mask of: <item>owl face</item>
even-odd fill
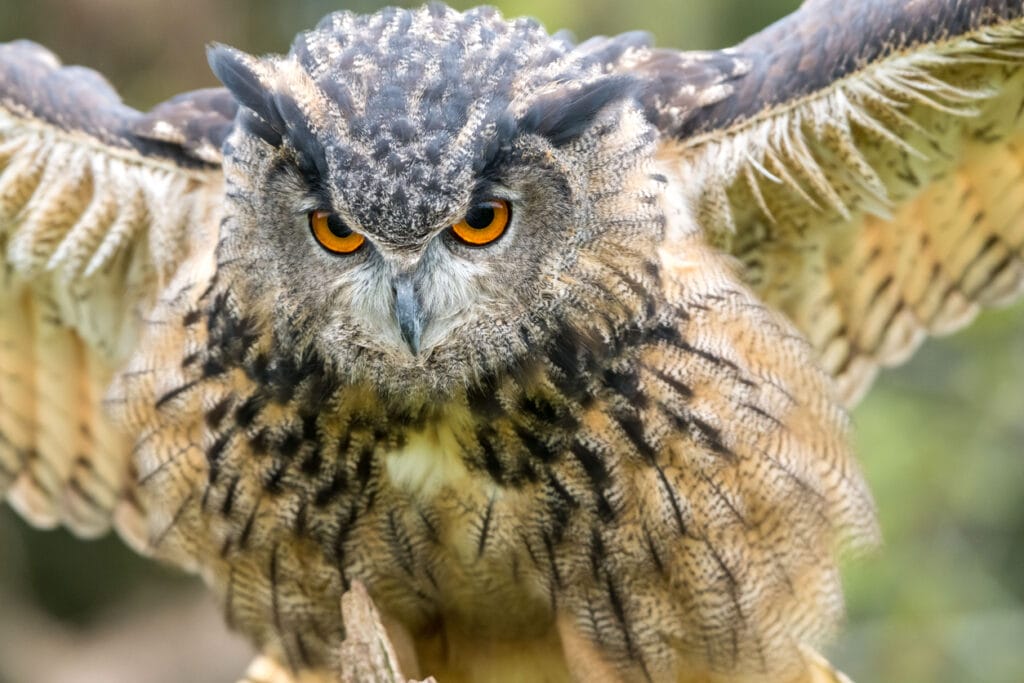
[[[574,318],[591,320],[594,294],[608,303],[605,319],[637,314],[613,302],[614,292],[601,291],[609,263],[634,263],[660,239],[659,177],[650,170],[655,134],[635,103],[636,82],[603,73],[601,58],[550,36],[532,21],[506,22],[490,9],[461,14],[436,5],[417,11],[388,10],[366,18],[339,12],[297,39],[288,57],[259,60],[223,47],[211,52],[212,68],[242,103],[241,122],[226,148],[227,208],[218,257],[236,295],[250,299],[248,308],[267,311],[276,335],[295,347],[312,349],[341,383],[368,383],[388,394],[420,387],[420,400],[430,400],[527,366],[538,350],[565,343],[556,336],[601,337],[601,330],[578,330]]]

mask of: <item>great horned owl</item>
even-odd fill
[[[0,290],[0,488],[27,520],[95,535],[114,525],[138,550],[200,573],[223,601],[226,618],[288,672],[352,680],[341,596],[366,587],[396,644],[403,672],[440,680],[812,681],[832,676],[813,651],[834,628],[842,607],[836,559],[844,550],[872,545],[877,536],[871,499],[849,450],[846,413],[880,367],[904,360],[926,335],[962,326],[980,306],[1008,300],[1024,286],[1020,129],[1024,27],[1023,3],[946,0],[913,3],[808,1],[798,12],[728,51],[690,53],[653,48],[640,33],[582,42],[485,9],[460,14],[444,7],[330,15],[282,56],[256,58],[223,46],[210,49],[210,66],[227,88],[183,94],[145,114],[128,109],[96,73],[61,66],[46,50],[24,42],[0,47],[0,230],[6,265]]]

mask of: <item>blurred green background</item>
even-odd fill
[[[879,554],[847,568],[849,622],[829,654],[856,682],[1021,683],[1024,673],[1024,305],[1005,310],[985,314],[967,331],[946,339],[929,341],[908,366],[884,374],[866,401],[854,412],[859,453],[877,498],[886,544]],[[113,538],[84,544],[63,533],[30,531],[6,507],[0,510],[0,683],[152,681],[230,681],[241,672],[249,653],[247,646],[225,632],[212,599],[193,580],[135,558]],[[236,0],[3,0],[0,4],[0,41],[25,36],[49,46],[68,63],[85,64],[106,74],[130,104],[143,109],[179,91],[215,84],[205,64],[204,44],[218,40],[256,53],[285,51],[294,33],[310,26],[333,9],[374,10],[379,2]],[[643,28],[655,34],[660,45],[691,49],[726,46],[794,9],[796,0],[666,0],[623,4],[606,0],[514,0],[500,5],[505,15],[534,15],[551,30],[570,28],[579,38]]]

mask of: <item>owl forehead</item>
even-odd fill
[[[607,75],[601,55],[575,52],[570,39],[550,35],[537,23],[529,19],[505,20],[491,7],[460,13],[437,3],[415,11],[390,8],[368,16],[341,11],[326,17],[314,30],[299,35],[278,69],[279,73],[300,74],[301,78],[277,78],[278,100],[296,99],[287,105],[306,121],[291,126],[293,141],[302,148],[304,135],[312,136],[310,155],[322,155],[334,197],[364,229],[412,242],[427,235],[465,203],[480,179],[515,135],[522,132],[521,120],[538,101],[561,93],[570,96]]]

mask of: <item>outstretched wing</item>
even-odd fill
[[[836,377],[843,398],[852,406],[868,387],[878,367],[902,363],[927,335],[948,332],[967,324],[981,307],[1010,301],[1024,286],[1024,2],[989,0],[808,0],[798,11],[732,49],[714,53],[659,53],[638,68],[656,76],[646,104],[668,139],[664,158],[681,166],[697,218],[712,240],[738,257],[745,278],[765,301],[786,312],[817,348],[825,368]]]
[[[84,536],[100,534],[114,524],[138,548],[144,537],[131,474],[128,441],[109,426],[101,408],[106,385],[134,347],[138,323],[189,248],[213,248],[213,244],[194,245],[195,226],[214,223],[220,184],[220,144],[232,125],[236,105],[224,89],[186,93],[144,114],[123,105],[115,92],[98,73],[79,67],[63,67],[51,53],[30,42],[0,44],[0,248],[4,266],[0,276],[0,493],[31,523],[42,526],[64,525]]]

